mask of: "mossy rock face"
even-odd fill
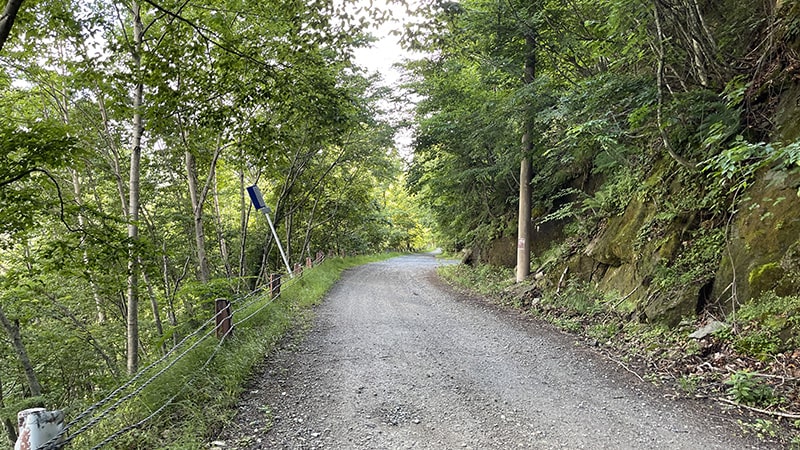
[[[696,284],[691,284],[676,292],[672,292],[659,296],[644,306],[643,311],[647,322],[652,323],[660,323],[672,327],[678,325],[683,317],[695,314],[700,291],[702,287]]]
[[[784,277],[785,273],[784,269],[776,262],[772,262],[760,266],[752,270],[749,275],[748,280],[752,297],[753,296],[757,296],[764,292],[775,288],[783,277]]]
[[[797,193],[800,186],[800,171],[770,171],[761,176],[753,186],[744,195],[738,206],[739,211],[734,220],[728,250],[723,257],[716,279],[715,287],[712,297],[723,306],[731,308],[732,292],[736,293],[736,300],[743,302],[771,289],[781,290],[781,295],[799,294],[797,264],[800,260],[800,198]]]
[[[623,297],[628,295],[627,302],[631,304],[638,304],[643,301],[647,294],[647,289],[642,284],[642,279],[635,265],[631,264],[627,264],[617,267],[611,267],[605,273],[600,283],[600,285],[604,291],[614,291],[618,293]]]
[[[486,261],[489,265],[499,266],[512,268],[516,266],[517,251],[516,244],[516,239],[508,237],[504,237],[495,239],[489,242],[485,251]]]
[[[599,280],[604,274],[608,267],[605,265],[583,254],[574,254],[569,260],[567,266],[567,272],[570,277],[576,277],[584,281],[590,281],[588,282]],[[557,282],[560,277],[562,272],[560,271],[557,273],[553,273],[553,277],[555,277]]]
[[[562,241],[564,238],[563,228],[567,221],[549,221],[534,227],[531,233],[531,240],[530,244],[532,254],[539,257],[552,247],[553,243]]]
[[[470,265],[482,264],[486,264],[504,267],[513,268],[516,266],[516,239],[509,237],[501,237],[482,243],[476,244],[472,247],[466,250],[462,258],[462,263]]]
[[[775,291],[777,295],[782,296],[797,295],[800,291],[800,240],[797,240],[786,252],[780,262],[780,266],[784,271],[784,276],[780,279],[775,287]]]
[[[639,199],[634,198],[627,207],[623,215],[609,219],[604,229],[587,247],[585,251],[586,255],[608,266],[617,267],[625,263],[632,263],[635,259],[635,253],[634,244],[641,228],[651,219],[655,212],[655,208],[651,203],[646,203]]]
[[[598,285],[601,290],[608,292],[614,291],[628,297],[626,303],[637,306],[647,321],[673,325],[678,323],[682,315],[694,314],[698,303],[700,286],[689,286],[675,295],[655,293],[648,303],[644,305],[651,293],[649,287],[656,268],[674,259],[679,252],[686,233],[697,224],[693,216],[678,216],[656,233],[658,238],[636,244],[640,236],[649,234],[650,230],[644,229],[652,224],[657,211],[654,204],[635,198],[630,202],[623,215],[609,220],[605,228],[587,247],[585,254],[598,262],[608,266]],[[676,195],[680,195],[680,185],[675,185]]]

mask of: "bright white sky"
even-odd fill
[[[381,74],[384,85],[397,89],[402,75],[402,70],[392,66],[406,59],[413,59],[419,56],[402,49],[399,43],[400,36],[390,35],[391,30],[401,30],[406,23],[414,19],[407,15],[405,7],[393,4],[387,4],[387,0],[360,0],[361,4],[365,6],[374,5],[382,9],[390,9],[393,13],[393,20],[387,22],[373,31],[373,35],[379,40],[370,48],[358,49],[355,53],[356,64],[366,68],[371,73],[377,72]],[[411,156],[411,130],[403,129],[398,131],[395,137],[395,142],[402,156],[409,161]],[[387,110],[391,111],[389,120],[393,121],[400,120],[403,115],[409,115],[410,111],[406,109],[410,104],[404,105],[385,105]],[[409,5],[412,9],[423,0],[408,0]],[[406,106],[401,112],[396,109]]]
[[[401,30],[405,23],[412,20],[406,13],[406,8],[395,4],[388,4],[386,0],[359,0],[365,8],[372,4],[381,9],[390,9],[393,14],[393,19],[374,30],[373,35],[379,40],[374,43],[372,48],[358,49],[355,54],[357,63],[372,72],[376,71],[381,73],[387,85],[392,85],[399,81],[401,71],[392,68],[392,65],[412,56],[406,51],[402,49],[398,42],[400,37],[389,34],[393,30]],[[410,0],[409,5],[415,5],[420,0]]]

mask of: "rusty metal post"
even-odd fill
[[[278,273],[270,274],[269,280],[270,298],[274,299],[280,295],[281,281],[281,275]]]
[[[35,450],[42,446],[57,436],[64,428],[64,412],[59,410],[53,411],[47,411],[43,408],[32,408],[18,412],[18,422],[19,432],[18,439],[15,445],[15,450]]]
[[[220,339],[229,335],[232,334],[233,323],[232,318],[232,310],[230,301],[223,298],[218,298],[215,302],[216,316],[215,314],[216,322],[216,337]]]

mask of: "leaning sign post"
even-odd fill
[[[269,207],[265,203],[261,192],[257,185],[253,185],[246,188],[254,207],[259,211],[263,212],[267,220],[272,233],[276,242],[289,276],[293,278],[294,276],[285,253],[281,245],[281,242],[277,234],[269,214],[271,212]]]

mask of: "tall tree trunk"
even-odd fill
[[[306,255],[311,256],[310,249],[310,243],[312,230],[314,227],[314,220],[316,213],[316,209],[323,195],[317,195],[309,215],[305,236],[303,244],[303,252],[300,256],[300,261],[304,261]]]
[[[240,192],[240,234],[239,259],[237,275],[239,277],[239,281],[237,284],[237,292],[241,292],[241,284],[244,280],[245,275],[246,257],[246,243],[248,235],[247,231],[251,207],[247,201],[247,195],[245,192],[244,172],[245,170],[243,162],[239,176]]]
[[[10,338],[12,346],[23,369],[27,380],[31,396],[38,397],[42,395],[42,389],[37,376],[34,370],[22,339],[18,323],[13,322],[9,320],[0,306],[0,323],[3,327]]]
[[[188,186],[193,214],[193,222],[195,234],[195,238],[198,269],[198,278],[203,284],[207,283],[210,277],[207,254],[205,247],[205,236],[203,222],[203,215],[202,200],[198,188],[196,161],[194,155],[189,151],[185,151],[185,166],[187,173]]]
[[[183,275],[176,281],[174,289],[172,288],[169,273],[169,260],[167,254],[166,244],[165,241],[162,245],[162,266],[163,274],[164,290],[168,308],[167,313],[167,318],[168,322],[172,328],[173,345],[177,345],[180,340],[179,334],[176,329],[177,325],[177,321],[174,303],[174,294],[178,287]],[[186,271],[186,266],[184,266],[184,275]]]
[[[87,249],[81,244],[84,247],[82,256],[88,276],[88,280],[95,304],[97,315],[97,322],[101,324],[105,322],[105,313],[102,307],[102,303],[97,286],[94,280],[94,277],[89,270],[89,258]],[[80,209],[83,205],[81,184],[79,176],[77,171],[73,169],[72,173],[74,194],[76,203],[79,208],[79,212],[77,216],[78,223],[81,229],[84,229],[85,225],[85,217]]]
[[[152,314],[153,312],[154,323],[159,337],[163,336],[163,325],[160,316],[160,312],[157,299],[153,288],[146,271],[142,267],[141,274],[142,279],[144,282],[150,299]],[[140,259],[139,264],[141,268],[142,265]]]
[[[518,227],[517,263],[516,272],[516,281],[520,282],[526,279],[530,272],[530,253],[531,245],[530,241],[531,229],[531,195],[530,186],[532,178],[531,162],[530,158],[533,148],[533,122],[532,111],[528,110],[523,121],[524,127],[522,141],[522,157],[520,165]],[[536,56],[536,37],[529,33],[526,37],[526,55],[523,80],[526,85],[532,84],[535,78]]]
[[[217,234],[217,238],[220,250],[221,257],[225,268],[227,278],[232,279],[232,269],[230,263],[228,246],[225,237],[219,200],[219,194],[218,190],[216,173],[215,171],[212,183],[212,192],[215,216]]]
[[[138,325],[138,308],[139,304],[138,285],[139,272],[137,251],[139,207],[141,145],[143,130],[143,120],[142,115],[143,97],[142,66],[141,55],[144,29],[141,18],[141,11],[139,3],[133,1],[131,8],[134,25],[134,37],[132,55],[134,72],[136,79],[133,96],[133,108],[134,112],[132,136],[132,148],[130,160],[128,232],[129,245],[128,266],[127,313],[127,369],[129,374],[133,374],[138,371],[139,362],[138,353],[139,330]]]
[[[286,243],[286,249],[285,249],[288,260],[292,260],[292,241],[291,237],[293,233],[293,223],[294,215],[295,214],[291,213],[286,216],[285,223],[285,229],[286,237],[285,235]],[[288,204],[286,209],[289,209]],[[277,256],[280,257],[280,255]],[[280,265],[280,263],[277,264]]]

